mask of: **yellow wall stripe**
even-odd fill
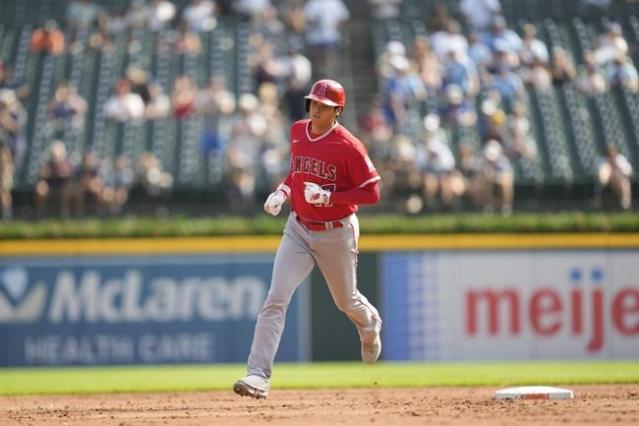
[[[275,252],[280,240],[280,236],[239,236],[235,237],[173,238],[113,239],[42,240],[0,241],[0,256],[17,256],[44,255],[48,256],[152,254],[191,253],[197,254],[208,253]],[[602,233],[580,234],[461,234],[439,235],[363,235],[360,240],[360,251],[367,251],[450,249],[530,249],[603,248],[639,248],[639,233],[608,234]]]

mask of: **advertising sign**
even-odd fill
[[[273,260],[273,255],[212,256],[181,256],[84,257],[54,258],[2,258],[0,262],[0,365],[91,365],[106,364],[244,362],[248,356],[255,321],[268,290]],[[278,355],[279,360],[304,360],[308,358],[307,325],[307,309],[303,309],[305,285],[300,287],[288,310],[286,327]]]
[[[382,286],[384,305],[384,358],[392,360],[582,359],[610,358],[639,359],[639,297],[638,252],[629,250],[540,250],[536,251],[520,251],[398,252],[384,254],[382,260]]]

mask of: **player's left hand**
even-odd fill
[[[315,205],[325,204],[329,204],[331,195],[330,191],[322,189],[318,184],[310,182],[305,182],[305,188],[304,192],[305,200],[309,203]]]

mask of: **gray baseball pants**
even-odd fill
[[[342,220],[343,227],[320,232],[310,231],[297,221],[295,213],[291,213],[284,230],[284,234],[275,257],[271,285],[260,314],[258,316],[248,362],[248,373],[270,378],[275,355],[284,329],[286,311],[293,294],[297,288],[317,265],[324,276],[333,299],[338,309],[344,312],[357,328],[361,342],[368,342],[373,340],[381,327],[382,321],[376,308],[357,290],[357,243],[359,236],[359,222],[354,214]]]

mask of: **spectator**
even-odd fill
[[[489,89],[498,92],[504,102],[512,102],[518,99],[523,94],[524,88],[522,80],[520,76],[505,66],[500,66],[492,77],[492,81],[490,85]]]
[[[195,100],[197,92],[197,88],[194,82],[186,75],[182,75],[175,78],[173,90],[171,97],[171,102],[174,116],[178,119],[184,119],[190,117],[195,110]]]
[[[444,1],[438,0],[430,7],[427,13],[426,25],[429,30],[433,32],[445,31],[449,26],[450,22],[450,16],[448,12],[448,9]]]
[[[482,42],[485,44],[494,52],[501,50],[507,54],[517,56],[517,52],[521,51],[522,45],[521,38],[513,31],[507,28],[505,18],[500,15],[496,15],[493,19],[490,29],[482,34]]]
[[[548,65],[539,59],[535,59],[531,65],[520,70],[519,74],[522,78],[523,83],[531,86],[541,91],[547,91],[552,87],[553,77],[548,69]]]
[[[142,204],[145,208],[154,207],[149,204],[152,204],[166,195],[173,185],[173,176],[169,173],[163,170],[157,157],[152,152],[144,152],[138,158],[134,176],[134,182],[133,187],[141,192]],[[155,211],[158,214],[162,211],[161,208]]]
[[[479,131],[482,141],[485,141],[493,139],[500,141],[504,139],[507,118],[506,114],[498,102],[492,98],[487,98],[481,102],[481,114],[479,120]]]
[[[480,36],[477,32],[471,32],[468,36],[469,47],[468,54],[469,58],[474,64],[478,71],[479,76],[483,81],[484,76],[492,66],[493,58],[491,50],[481,41]]]
[[[102,33],[112,36],[114,34],[119,34],[128,30],[132,26],[126,9],[123,7],[118,7],[101,13],[98,19],[98,27]]]
[[[81,129],[84,125],[85,114],[87,110],[87,104],[85,99],[78,94],[74,85],[67,81],[62,81],[55,90],[54,96],[47,106],[48,120],[48,125],[51,131],[56,131],[64,129],[68,124],[75,130]]]
[[[340,68],[339,49],[341,43],[340,28],[350,18],[350,14],[342,0],[309,0],[304,8],[306,39],[309,49],[309,57],[314,66],[315,80],[325,77],[333,77],[338,74]]]
[[[425,131],[423,145],[418,147],[416,155],[416,163],[422,173],[423,179],[423,188],[424,204],[428,207],[433,208],[440,205],[446,208],[450,208],[458,195],[456,180],[459,180],[459,176],[455,169],[455,162],[454,157],[446,141],[441,138],[441,133],[434,132],[427,128]]]
[[[380,101],[376,100],[369,105],[368,109],[365,113],[359,120],[359,128],[361,132],[360,139],[366,146],[371,158],[381,160],[385,160],[390,157],[391,143],[391,139],[393,136],[393,130],[387,121]]]
[[[403,129],[407,122],[408,116],[411,110],[416,110],[418,102],[425,100],[426,96],[426,90],[421,80],[411,68],[409,61],[404,57],[397,56],[392,59],[391,64],[393,71],[392,77],[387,80],[383,95],[383,103],[387,121],[396,129]]]
[[[421,36],[417,36],[413,41],[411,48],[411,59],[419,76],[423,82],[429,96],[436,96],[442,88],[444,75],[444,69],[437,55],[432,50],[428,38]]]
[[[600,205],[602,190],[609,187],[617,198],[620,205],[623,210],[629,210],[631,207],[632,199],[630,178],[633,172],[632,166],[624,155],[619,152],[616,146],[609,144],[606,148],[605,156],[600,162],[597,169],[597,203]]]
[[[507,157],[513,161],[523,158],[532,158],[537,155],[536,144],[531,132],[529,118],[528,120],[526,106],[522,103],[515,103],[512,107],[512,113],[507,122],[507,137],[505,137],[504,150]]]
[[[232,209],[239,212],[251,207],[254,199],[256,183],[256,172],[263,147],[263,138],[268,126],[266,119],[258,110],[259,102],[255,96],[249,93],[245,93],[240,96],[238,104],[238,110],[233,122],[227,153],[228,163],[230,171],[227,184],[227,196]]]
[[[253,23],[257,23],[263,15],[262,14],[272,7],[270,0],[236,0],[233,5],[236,12],[243,16],[248,20],[252,21]]]
[[[283,24],[278,15],[278,11],[276,7],[270,5],[270,1],[266,1],[267,5],[263,9],[258,9],[253,20],[253,33],[258,35],[276,45],[282,44],[285,41],[284,34],[285,29]]]
[[[179,25],[172,44],[175,53],[187,55],[198,55],[202,50],[200,38],[197,33],[190,30],[183,20]]]
[[[125,77],[130,86],[131,92],[140,96],[145,105],[150,101],[149,77],[147,72],[138,64],[132,64],[127,67]]]
[[[259,104],[258,111],[264,118],[268,124],[263,136],[263,141],[267,146],[283,151],[288,151],[289,145],[288,136],[284,120],[279,103],[279,97],[277,85],[270,83],[265,83],[258,87]]]
[[[386,43],[384,51],[379,56],[377,59],[376,67],[378,75],[383,79],[388,79],[394,75],[394,71],[391,63],[395,57],[406,58],[406,49],[403,43],[397,40],[391,40]]]
[[[216,27],[217,23],[216,14],[216,4],[211,0],[191,0],[190,4],[183,10],[182,18],[186,23],[188,29],[194,32],[209,31]]]
[[[305,30],[305,21],[303,0],[284,0],[280,2],[280,7],[282,20],[289,34],[288,39],[289,42],[299,43],[303,43],[303,34]]]
[[[109,214],[115,215],[120,214],[129,196],[129,191],[133,183],[134,178],[134,174],[130,164],[130,159],[124,155],[119,155],[114,162],[113,168],[103,175],[103,189],[100,197]]]
[[[596,62],[593,52],[586,52],[584,55],[584,66],[577,79],[577,87],[585,96],[594,96],[598,94],[605,93],[607,89],[607,83],[599,67]]]
[[[376,19],[382,20],[387,19],[394,19],[399,17],[401,5],[403,0],[367,0],[372,9],[372,16]]]
[[[287,109],[290,123],[302,119],[306,116],[304,98],[307,93],[309,84],[312,77],[312,66],[310,60],[302,54],[301,48],[294,45],[289,45],[287,55],[277,59],[286,83],[284,97],[286,101]]]
[[[483,164],[482,160],[469,143],[461,143],[459,147],[459,164],[458,169],[461,176],[461,183],[460,198],[465,198],[469,200],[473,208],[482,208],[485,204],[485,182],[483,174]]]
[[[261,166],[264,172],[264,181],[261,181],[261,186],[267,188],[274,188],[285,177],[289,167],[289,152],[290,148],[289,144],[287,127],[279,105],[278,87],[271,83],[265,83],[258,88],[260,105],[258,110],[268,124],[264,133],[263,138],[264,145],[261,154]]]
[[[72,195],[71,181],[73,174],[73,166],[67,155],[65,146],[63,142],[58,140],[53,142],[49,149],[49,157],[43,165],[40,171],[38,181],[35,187],[35,198],[36,210],[40,218],[47,213],[48,208],[47,204],[53,199],[59,204],[59,210],[62,217],[69,217],[70,213],[70,203]]]
[[[47,53],[53,55],[59,55],[63,53],[65,48],[65,44],[64,33],[59,29],[56,21],[51,19],[46,21],[44,26],[36,29],[32,35],[30,44],[30,48],[33,53]]]
[[[89,44],[90,48],[102,53],[109,55],[113,53],[114,49],[114,43],[113,34],[108,31],[104,26],[100,25],[97,30],[89,38]]]
[[[104,113],[106,118],[112,120],[119,122],[127,122],[140,120],[144,117],[145,109],[144,103],[140,95],[131,92],[130,84],[126,79],[121,79],[116,84],[114,94],[106,102],[104,106]]]
[[[552,82],[556,85],[560,85],[571,82],[575,79],[576,75],[575,67],[567,51],[561,48],[555,48],[553,52],[552,69]]]
[[[90,28],[97,20],[102,11],[102,8],[94,2],[90,0],[79,0],[75,1],[71,1],[66,11],[66,22],[69,27],[74,30]]]
[[[460,10],[466,20],[474,30],[483,31],[490,26],[495,16],[501,14],[501,5],[499,0],[461,0],[460,5]]]
[[[433,50],[442,62],[448,58],[451,51],[456,53],[459,58],[465,59],[468,54],[468,42],[462,33],[460,23],[452,19],[445,30],[437,31],[430,36],[430,40]]]
[[[639,88],[639,78],[637,70],[632,63],[632,60],[626,56],[621,55],[605,68],[605,76],[608,83],[611,87],[620,86],[633,93],[637,92]]]
[[[259,101],[255,96],[249,93],[245,93],[240,96],[238,104],[238,110],[232,126],[231,136],[228,153],[230,166],[234,168],[248,170],[252,171],[256,169],[259,154],[262,150],[263,138],[267,130],[268,124],[264,117],[259,110]]]
[[[607,25],[607,31],[601,35],[598,40],[598,46],[594,53],[596,62],[601,65],[605,65],[610,62],[621,56],[627,56],[629,49],[628,42],[624,39],[621,26],[617,22],[612,22]]]
[[[224,80],[220,77],[212,77],[207,86],[198,92],[197,99],[197,111],[204,119],[204,127],[200,142],[202,152],[208,155],[219,156],[225,148],[227,143],[226,138],[227,136],[223,130],[228,119],[235,110],[236,104],[234,95],[225,88]]]
[[[486,183],[485,211],[492,212],[500,212],[504,215],[510,215],[512,212],[514,193],[514,176],[512,166],[510,162],[503,152],[501,144],[495,140],[488,140],[484,146],[483,153],[485,162],[483,168],[483,177]]]
[[[388,186],[392,194],[399,196],[403,199],[401,204],[402,210],[414,214],[419,213],[422,209],[424,204],[423,197],[423,177],[421,172],[416,163],[416,149],[409,138],[400,133],[395,135],[391,141],[391,145],[390,156],[386,166],[383,171],[385,179],[385,184],[383,190]]]
[[[445,97],[445,104],[440,110],[440,114],[444,125],[449,128],[459,125],[467,127],[475,124],[477,120],[474,106],[469,97],[465,96],[463,90],[457,85],[451,84],[446,88]]]
[[[125,19],[126,23],[130,28],[139,30],[147,27],[150,16],[150,11],[146,4],[145,0],[132,0],[126,13]]]
[[[462,92],[465,97],[473,98],[478,93],[480,84],[477,72],[472,61],[468,60],[468,56],[462,56],[461,51],[450,50],[444,62],[444,70],[445,74],[444,83],[444,89],[451,85],[454,85],[462,89]]]
[[[26,153],[26,143],[25,127],[27,123],[27,113],[21,102],[18,99],[14,91],[10,89],[0,89],[0,145],[8,146],[10,150],[15,168],[20,169]]]
[[[85,213],[86,202],[89,201],[90,211],[95,212],[101,211],[104,206],[102,196],[104,188],[103,175],[100,169],[100,163],[91,150],[86,150],[82,155],[82,159],[73,175],[71,187],[71,197],[74,202],[76,216],[83,217]]]
[[[520,68],[519,55],[509,49],[503,40],[498,40],[495,44],[494,48],[492,51],[492,62],[488,70],[490,73],[495,74],[499,72],[499,70],[503,68],[507,70],[514,71]]]
[[[545,43],[535,36],[538,34],[535,26],[531,24],[525,24],[522,31],[523,35],[521,46],[518,52],[521,66],[532,67],[536,62],[540,62],[544,65],[549,65],[549,53]]]
[[[13,201],[11,191],[13,187],[13,181],[15,169],[12,158],[11,149],[6,145],[0,142],[0,207],[3,221],[10,220],[13,216],[13,209],[12,211]]]
[[[176,14],[176,7],[171,1],[165,0],[151,0],[151,2],[148,6],[148,28],[152,31],[162,31],[168,27]]]
[[[261,40],[258,45],[255,52],[249,57],[248,62],[249,66],[251,69],[255,83],[258,87],[263,83],[267,82],[276,83],[282,76],[282,72],[275,57],[273,45],[269,41]]]
[[[24,104],[30,94],[30,88],[22,76],[15,76],[15,67],[3,63],[0,58],[0,90],[7,89],[14,91],[19,101]]]
[[[168,117],[171,109],[171,102],[168,96],[165,94],[161,85],[157,83],[151,83],[148,85],[149,91],[149,96],[150,98],[145,108],[145,118],[148,120],[156,120]]]

